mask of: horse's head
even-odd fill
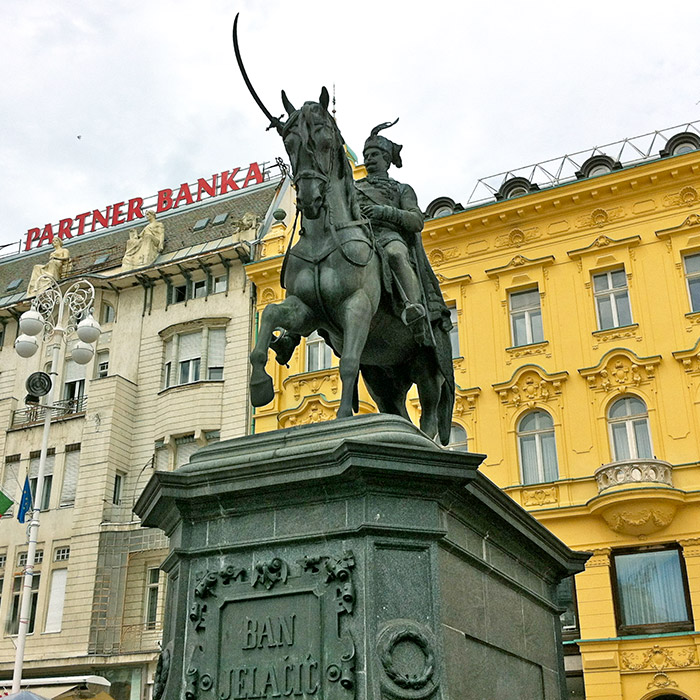
[[[320,216],[329,183],[342,172],[344,153],[340,133],[328,110],[329,97],[328,92],[324,86],[318,102],[307,102],[299,109],[295,109],[282,90],[282,100],[289,117],[280,130],[291,163],[297,194],[297,202],[304,216],[310,219],[316,219]]]

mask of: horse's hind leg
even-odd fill
[[[290,296],[278,304],[270,304],[263,310],[256,343],[250,355],[250,360],[252,367],[250,382],[250,397],[252,405],[257,407],[265,405],[274,399],[274,389],[272,377],[265,370],[268,357],[268,351],[273,338],[273,331],[278,328],[283,328],[288,331],[301,332],[313,321],[312,311],[296,297]]]
[[[444,379],[435,369],[432,363],[423,360],[415,362],[419,369],[415,376],[421,407],[420,429],[433,440],[438,434],[438,408]]]

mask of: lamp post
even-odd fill
[[[44,419],[42,439],[36,486],[28,530],[28,550],[23,582],[12,689],[13,694],[20,691],[25,646],[30,620],[32,585],[37,544],[40,513],[43,495],[46,460],[61,342],[75,331],[79,339],[73,349],[71,357],[77,364],[87,364],[95,354],[92,345],[99,337],[101,330],[91,313],[94,296],[94,287],[86,280],[75,281],[63,291],[52,277],[44,275],[38,279],[38,287],[43,289],[34,298],[31,308],[20,317],[19,324],[20,333],[15,342],[15,349],[21,357],[28,358],[35,354],[39,346],[36,336],[43,332],[44,341],[52,344],[51,351],[50,384],[44,409]],[[66,309],[68,310],[67,326],[62,326]]]

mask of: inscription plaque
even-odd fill
[[[189,660],[185,675],[184,700],[261,700],[267,698],[290,698],[294,700],[352,700],[355,696],[355,647],[350,626],[354,603],[354,587],[351,574],[354,563],[352,552],[346,552],[339,559],[325,556],[307,557],[291,564],[279,558],[257,564],[249,571],[225,567],[222,571],[200,571],[191,592],[188,638]]]

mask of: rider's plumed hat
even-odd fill
[[[380,131],[390,127],[398,122],[398,118],[393,122],[385,122],[378,125],[373,128],[369,137],[365,142],[364,147],[365,152],[370,146],[381,150],[389,155],[390,163],[394,165],[398,168],[402,167],[402,162],[400,154],[403,146],[393,142],[387,138],[379,135]]]

